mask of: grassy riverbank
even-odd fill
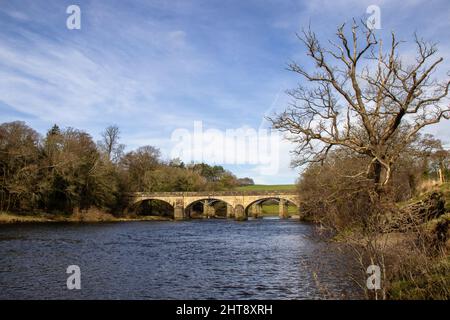
[[[337,232],[333,239],[338,242],[344,243],[357,252],[359,258],[366,256],[382,261],[383,278],[382,283],[383,298],[406,300],[429,299],[448,300],[450,295],[450,182],[440,185],[435,184],[427,187],[414,197],[407,201],[397,204],[399,214],[403,213],[408,219],[398,220],[411,226],[404,228],[395,227],[395,220],[388,219],[388,225],[393,223],[394,227],[386,228],[386,225],[381,225],[381,230],[373,232],[362,232],[361,226],[350,226]],[[418,212],[425,214],[434,214],[439,210],[439,215],[424,221],[409,220]],[[361,268],[366,268],[367,264],[363,264]],[[431,203],[430,199],[437,199]]]
[[[424,239],[426,243],[424,246],[415,245],[406,255],[403,251],[404,262],[391,279],[388,293],[391,299],[450,299],[450,190],[450,183],[445,183],[440,186],[436,185],[429,187],[428,192],[424,192],[411,200],[408,204],[422,202],[432,192],[437,192],[443,195],[445,214],[426,222],[415,230],[405,233],[413,237],[413,244],[420,243],[420,240]],[[402,242],[408,244],[408,239]]]
[[[0,212],[0,224],[25,223],[40,223],[63,222],[87,222],[91,223],[96,222],[115,222],[138,221],[166,221],[171,219],[167,217],[157,216],[144,216],[122,217],[114,217],[113,215],[105,213],[91,212],[84,214],[63,215],[61,214],[46,214],[42,213],[36,214],[15,214],[3,212]]]

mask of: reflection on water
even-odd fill
[[[36,224],[0,226],[0,299],[16,298],[23,299],[50,298],[81,299],[306,299],[354,297],[355,289],[347,273],[350,261],[333,246],[316,241],[311,236],[314,227],[293,220],[260,219],[241,222],[226,220],[211,220],[176,222],[134,222],[91,224]],[[66,285],[68,265],[78,265],[81,269],[81,290],[67,290]],[[313,272],[317,272],[320,284],[313,278]]]

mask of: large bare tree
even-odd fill
[[[98,142],[99,146],[104,152],[107,155],[108,159],[114,162],[117,162],[123,154],[123,151],[125,147],[124,145],[119,143],[120,135],[120,131],[118,125],[111,125],[106,128],[101,134],[102,139]]]
[[[365,174],[379,186],[386,185],[390,179],[393,166],[403,149],[413,141],[417,133],[425,127],[450,117],[450,107],[448,102],[449,74],[439,81],[432,75],[444,58],[436,58],[437,49],[435,44],[426,42],[415,35],[416,57],[407,61],[407,56],[399,57],[398,50],[400,43],[393,32],[386,50],[373,30],[360,23],[355,22],[347,28],[345,24],[337,28],[337,41],[329,41],[326,47],[321,44],[315,33],[308,29],[297,35],[306,47],[308,56],[314,64],[313,71],[292,61],[288,68],[302,77],[305,84],[287,92],[293,97],[291,105],[282,113],[277,114],[269,119],[275,128],[287,133],[288,138],[297,143],[295,164],[299,165],[311,162],[323,161],[333,147],[347,148],[370,159],[370,163]]]

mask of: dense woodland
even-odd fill
[[[151,146],[144,146],[132,151],[124,152],[125,146],[119,142],[119,128],[111,125],[102,132],[100,141],[95,142],[88,133],[72,128],[61,129],[56,124],[43,136],[21,121],[0,124],[0,211],[18,212],[22,213],[37,212],[70,214],[76,210],[84,210],[95,208],[119,215],[127,205],[127,193],[138,191],[181,191],[228,190],[240,185],[253,184],[252,180],[248,178],[239,179],[221,166],[211,166],[207,164],[185,164],[178,159],[164,161],[159,150]]]

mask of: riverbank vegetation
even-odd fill
[[[41,212],[27,213],[18,213],[0,212],[0,224],[29,223],[52,223],[54,222],[59,223],[63,222],[78,223],[116,222],[141,221],[163,221],[172,220],[168,217],[151,215],[149,216],[115,216],[102,211],[96,211],[91,209],[85,212],[77,213],[68,215],[58,214],[49,214]]]
[[[305,167],[298,184],[303,218],[318,223],[323,234],[347,245],[355,254],[355,262],[361,266],[361,277],[356,279],[368,298],[385,299],[450,299],[450,243],[449,182],[449,152],[437,138],[421,132],[427,126],[450,119],[448,99],[449,80],[448,76],[434,77],[443,59],[437,56],[437,46],[416,36],[413,43],[416,49],[415,58],[399,53],[400,43],[393,32],[389,41],[383,42],[363,23],[355,23],[349,27],[342,25],[337,29],[336,38],[324,46],[312,30],[306,30],[299,36],[313,65],[291,63],[288,68],[302,78],[302,84],[290,91],[292,102],[286,111],[275,115],[271,119],[273,126],[286,134],[296,145],[294,164]],[[372,264],[381,268],[382,286],[375,290],[366,287],[367,269]]]
[[[232,190],[241,185],[250,185],[254,182],[248,178],[239,179],[221,166],[212,166],[202,163],[185,164],[178,159],[164,160],[156,147],[146,146],[125,153],[125,146],[119,142],[119,127],[109,126],[101,135],[101,141],[94,142],[91,136],[86,132],[72,128],[60,129],[56,124],[45,135],[41,135],[23,122],[16,121],[0,124],[0,213],[0,221],[46,220],[47,218],[55,220],[97,220],[101,221],[123,218],[129,205],[127,193],[139,191],[185,191]],[[30,217],[21,219],[24,215]]]
[[[450,182],[441,183],[435,178],[439,175],[432,169],[433,165],[423,166],[430,159],[418,157],[407,166],[404,162],[400,170],[394,170],[393,183],[388,185],[389,189],[379,199],[373,186],[364,179],[353,178],[358,171],[357,160],[344,152],[335,152],[321,165],[312,165],[307,168],[299,182],[299,191],[303,203],[300,210],[305,220],[312,221],[318,224],[323,235],[346,245],[355,253],[355,262],[361,266],[361,277],[358,282],[368,296],[374,298],[374,292],[365,287],[366,269],[371,264],[379,265],[383,272],[383,284],[382,291],[378,293],[377,298],[406,299],[448,299],[450,295],[449,251],[450,247]],[[448,164],[445,171],[446,179],[450,178]]]

